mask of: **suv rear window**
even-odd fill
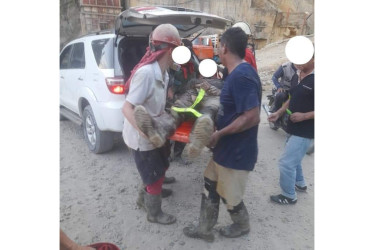
[[[114,68],[114,62],[113,58],[114,54],[113,42],[109,42],[112,40],[110,39],[101,39],[99,40],[95,40],[91,43],[96,62],[99,68],[104,69],[110,69]]]

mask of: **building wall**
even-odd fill
[[[114,29],[114,25],[115,19],[121,11],[121,6],[119,0],[81,0],[81,5],[80,18],[82,30],[82,34],[85,34],[102,30]]]
[[[68,42],[73,39],[81,35],[80,10],[79,12],[79,0],[60,0],[60,49]]]
[[[121,11],[121,4],[120,0],[60,0],[60,49],[71,40],[86,34],[103,30],[114,29],[115,19]]]

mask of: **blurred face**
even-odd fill
[[[314,69],[314,57],[312,57],[312,59],[308,62],[304,64],[294,64],[295,68],[301,71],[307,71],[311,69]]]

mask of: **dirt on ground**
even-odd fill
[[[173,195],[163,200],[162,207],[164,211],[177,216],[177,223],[170,225],[162,225],[150,223],[146,220],[146,213],[136,206],[137,191],[140,180],[133,158],[128,149],[123,143],[117,143],[111,152],[98,155],[91,153],[85,143],[81,127],[69,121],[60,121],[60,226],[70,238],[80,244],[85,245],[97,242],[111,242],[123,249],[177,250],[182,249],[259,249],[263,250],[314,249],[314,154],[305,156],[303,163],[304,174],[308,188],[307,193],[298,193],[298,203],[288,206],[271,203],[269,196],[280,193],[279,182],[279,172],[277,164],[285,143],[286,133],[282,130],[275,131],[269,128],[265,112],[262,111],[258,137],[259,149],[258,162],[249,176],[244,202],[249,212],[251,230],[249,234],[235,239],[228,239],[219,235],[218,231],[220,227],[230,224],[231,220],[225,207],[221,202],[218,223],[214,228],[215,240],[212,244],[200,240],[187,238],[181,230],[190,223],[198,220],[203,182],[203,172],[212,153],[206,148],[199,157],[187,165],[180,161],[172,161],[167,176],[174,176],[178,181],[167,186],[173,190]],[[256,56],[259,74],[263,85],[262,103],[266,103],[266,96],[272,88],[271,77],[279,65],[287,60],[284,53],[285,41],[268,46],[256,52]]]

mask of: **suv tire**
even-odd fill
[[[84,109],[83,114],[83,124],[82,122],[84,137],[86,142],[90,150],[91,151],[96,154],[102,153],[111,150],[113,146],[114,142],[113,137],[113,133],[108,131],[101,131],[97,126],[96,122],[91,106],[87,105]]]

